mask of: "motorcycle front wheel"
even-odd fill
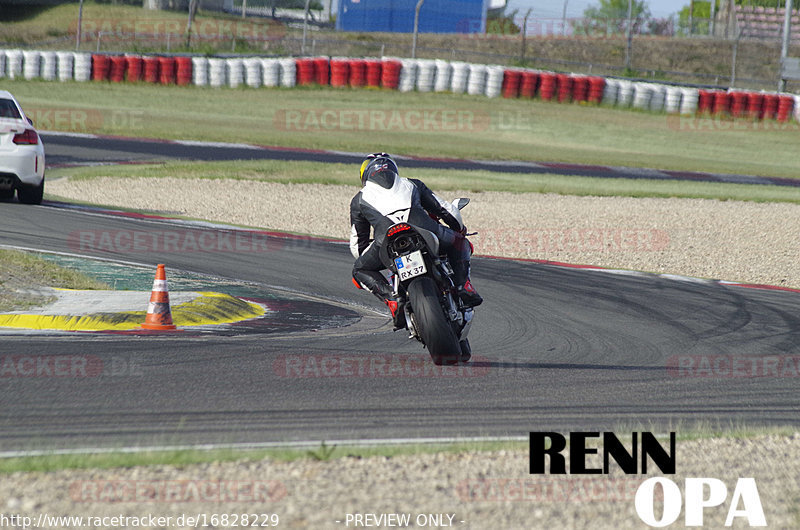
[[[458,363],[461,357],[461,348],[457,337],[450,323],[447,319],[439,300],[438,290],[435,283],[431,278],[423,276],[414,280],[408,285],[407,290],[409,301],[414,314],[414,321],[434,363],[438,365]]]

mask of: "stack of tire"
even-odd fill
[[[345,58],[332,58],[330,62],[330,85],[334,87],[345,87],[348,85],[350,77],[350,62]]]
[[[59,81],[64,82],[78,78],[74,67],[75,63],[75,54],[72,52],[63,52],[61,51],[56,53],[57,59],[58,77]]]
[[[209,82],[209,59],[205,57],[192,57],[192,81],[195,86],[207,86]]]
[[[142,56],[130,55],[126,57],[126,67],[127,65],[126,80],[129,82],[137,82],[143,80],[144,68],[144,64]]]
[[[262,79],[263,86],[268,87],[276,87],[280,86],[280,80],[281,72],[279,60],[272,58],[261,59]]]

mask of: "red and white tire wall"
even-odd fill
[[[293,87],[299,85],[329,85],[335,87],[361,87],[389,89],[404,92],[448,92],[495,97],[530,99],[534,98],[562,103],[598,104],[671,114],[725,116],[755,120],[800,121],[800,95],[737,90],[715,90],[613,78],[451,61],[388,57],[376,58],[320,57],[283,58],[243,57],[224,58],[171,55],[145,56],[130,54],[93,54],[82,52],[21,50],[0,50],[0,77],[68,81],[136,82],[217,87]]]

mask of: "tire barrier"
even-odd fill
[[[747,108],[748,116],[752,119],[760,119],[761,115],[761,109],[763,105],[764,95],[763,93],[758,93],[752,92],[748,94],[748,99]]]
[[[761,119],[775,119],[777,114],[779,101],[779,96],[776,94],[765,94],[764,97],[761,115]]]
[[[6,76],[10,79],[14,79],[22,77],[23,69],[23,52],[20,50],[6,50]]]
[[[602,77],[589,77],[588,80],[589,87],[588,94],[588,100],[590,103],[597,104],[601,103],[603,99],[606,84],[606,80]]]
[[[651,84],[651,94],[649,111],[658,113],[663,112],[665,107],[666,91],[666,87],[662,85],[656,84]]]
[[[515,70],[506,70],[503,81],[502,94],[503,98],[517,98],[520,94],[520,88],[522,77],[522,72]]]
[[[633,82],[625,80],[618,80],[618,88],[617,105],[623,107],[627,107],[631,106],[633,100],[634,94],[634,86]]]
[[[40,63],[41,53],[37,51],[23,51],[23,58],[24,65],[23,70],[23,75],[25,79],[32,79],[40,77]]]
[[[59,81],[64,82],[71,80],[77,77],[74,66],[75,62],[75,54],[72,52],[56,52],[57,60],[58,77]],[[1,66],[0,70],[2,70]]]
[[[433,91],[435,78],[436,66],[434,60],[421,59],[417,61],[417,66],[416,87],[418,92],[429,92]]]
[[[329,59],[325,57],[318,57],[313,60],[314,64],[315,74],[315,82],[319,85],[324,86],[330,84],[330,68]]]
[[[571,101],[572,89],[574,82],[574,78],[567,74],[556,74],[557,86],[558,102],[563,103]]]
[[[397,89],[399,85],[400,75],[402,68],[402,64],[399,60],[388,58],[386,58],[381,61],[382,72],[381,73],[381,87],[387,89]]]
[[[110,63],[110,57],[104,55],[96,54],[92,56],[92,81],[101,81],[109,79]]]
[[[230,58],[226,60],[226,68],[228,84],[229,88],[236,88],[244,83],[244,67],[243,60],[239,58]]]
[[[377,59],[368,59],[365,61],[366,79],[366,86],[374,88],[378,88],[381,86],[382,74],[382,62]]]
[[[50,81],[57,79],[57,59],[56,52],[50,51],[41,52],[40,63],[40,74],[42,79]]]
[[[123,56],[110,56],[109,79],[111,82],[118,83],[125,81],[125,76],[127,68],[127,59]]]
[[[249,58],[243,60],[245,75],[245,84],[251,88],[259,88],[262,84],[263,80],[262,71],[262,61],[258,58]]]
[[[143,78],[143,69],[144,67],[143,58],[139,56],[126,56],[126,80],[129,82],[140,82]]]
[[[402,91],[465,93],[492,97],[556,100],[560,103],[599,104],[627,107],[649,112],[688,115],[701,114],[751,120],[800,121],[800,95],[758,92],[737,89],[714,90],[621,79],[441,60],[386,57],[378,58],[291,58],[235,57],[229,58],[174,56],[149,57],[81,52],[8,49],[0,51],[0,78],[74,81],[146,82],[150,83],[220,87],[288,87],[316,84],[323,86],[379,88]]]
[[[485,93],[486,85],[487,67],[482,64],[469,64],[469,75],[467,85],[467,93],[470,95],[481,95]]]
[[[665,112],[671,114],[680,113],[682,94],[682,88],[675,86],[668,86],[666,89],[666,93],[664,107]]]
[[[144,69],[144,81],[150,83],[157,83],[159,80],[159,75],[160,65],[158,57],[143,57]]]
[[[276,87],[280,86],[280,77],[281,73],[280,64],[278,59],[267,58],[261,60],[262,78],[263,86],[268,87]]]
[[[584,76],[578,76],[573,78],[573,82],[572,99],[576,102],[585,102],[588,100],[589,82],[589,78]]]
[[[437,59],[435,62],[435,71],[434,92],[445,92],[451,89],[452,77],[452,65],[447,61]]]
[[[602,102],[608,105],[615,105],[617,102],[619,91],[620,84],[618,80],[614,79],[607,79],[605,85],[602,97]]]
[[[314,59],[305,58],[296,60],[296,85],[302,86],[311,84],[316,82],[315,67]]]
[[[207,86],[209,83],[209,60],[205,57],[192,57],[192,80],[194,85],[199,86]]]
[[[348,85],[350,74],[350,62],[345,58],[333,58],[330,63],[330,85],[334,87],[344,87]]]
[[[491,98],[495,98],[501,95],[505,69],[501,66],[488,66],[487,70],[485,96]]]
[[[418,65],[416,59],[401,59],[402,66],[400,72],[399,80],[397,89],[401,92],[409,92],[413,90],[416,84],[417,69]]]
[[[176,84],[183,86],[191,84],[193,77],[193,63],[191,57],[176,57],[175,62],[176,73],[175,80]]]
[[[525,98],[534,98],[539,82],[539,74],[531,71],[522,71],[519,89],[519,96]]]
[[[359,59],[354,59],[350,61],[350,68],[349,85],[354,88],[366,86],[366,61]]]
[[[794,96],[788,95],[779,95],[779,100],[777,114],[777,121],[783,123],[787,122],[791,117],[794,105]]]
[[[539,90],[540,98],[545,101],[551,101],[556,92],[557,78],[555,74],[547,72],[540,74],[540,88]]]
[[[649,110],[652,93],[652,89],[651,85],[647,83],[638,82],[634,84],[634,92],[632,105],[634,109],[643,110]]]
[[[703,113],[711,113],[713,109],[714,97],[713,92],[706,90],[698,90],[698,112]]]
[[[294,58],[290,58],[279,59],[280,71],[280,86],[288,88],[294,88],[296,81],[296,63]]]
[[[691,115],[697,113],[698,109],[699,94],[700,90],[693,88],[681,88],[682,96],[680,108],[680,114],[687,115]]]
[[[176,62],[174,57],[159,57],[159,82],[163,85],[176,84]]]
[[[467,91],[467,87],[469,75],[469,66],[466,62],[451,62],[452,71],[451,76],[451,92],[458,94],[464,93]]]
[[[714,92],[713,113],[718,115],[727,114],[730,112],[730,96],[728,92],[720,91]]]
[[[747,112],[748,95],[746,92],[732,91],[730,94],[730,113],[734,118],[746,116]]]
[[[224,86],[226,82],[226,64],[224,59],[218,58],[208,58],[209,78],[209,86],[217,88]]]

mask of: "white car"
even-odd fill
[[[24,113],[16,99],[7,91],[0,90],[0,199],[12,199],[16,189],[19,202],[30,204],[41,204],[44,188],[45,156],[43,144],[32,122]]]

